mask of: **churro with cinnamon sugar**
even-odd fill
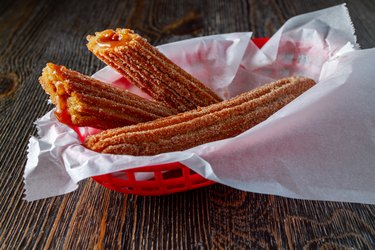
[[[247,130],[263,121],[315,84],[313,80],[302,77],[290,77],[266,85],[249,92],[247,92],[229,100],[194,110],[145,123],[104,131],[100,133],[86,138],[85,145],[88,148],[98,152],[116,154],[141,155],[153,155],[161,153],[184,150],[202,144],[235,136]]]
[[[87,36],[88,42],[87,47],[91,51],[101,60],[116,70],[132,83],[148,94],[154,99],[163,103],[182,112],[194,109],[198,107],[204,107],[222,101],[222,99],[200,81],[192,76],[174,63],[165,56],[143,38],[129,29],[117,29],[115,30],[107,30],[100,32],[96,32],[94,36]]]
[[[148,121],[174,114],[176,111],[161,104],[140,97],[126,90],[120,89],[75,71],[67,69],[66,67],[48,63],[43,70],[42,75],[39,80],[43,88],[50,97],[52,103],[56,105],[55,114],[59,121],[68,125],[83,126],[87,126],[104,129],[119,127]]]

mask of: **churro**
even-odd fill
[[[263,86],[251,91],[242,94],[229,100],[201,108],[145,123],[108,130],[86,138],[85,145],[88,148],[98,152],[116,154],[141,155],[153,155],[166,152],[185,150],[192,147],[202,144],[235,136],[247,130],[263,121],[315,84],[313,80],[302,77],[289,77]]]
[[[94,36],[87,36],[88,42],[87,47],[91,51],[101,60],[116,70],[132,83],[148,94],[154,99],[163,103],[182,112],[194,109],[198,107],[204,107],[222,101],[222,99],[200,81],[175,64],[139,35],[128,29],[117,29],[115,30],[107,30],[100,32],[96,32]]]
[[[126,90],[120,89],[75,71],[67,69],[66,67],[48,63],[43,71],[39,81],[43,88],[50,97],[52,103],[56,105],[55,114],[59,121],[68,125],[81,126],[87,126],[104,129],[119,127],[149,121],[176,113],[176,111],[159,103],[154,102],[140,97]]]

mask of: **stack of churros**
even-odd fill
[[[303,77],[290,77],[271,83],[228,100],[224,101],[205,85],[175,64],[166,57],[144,39],[130,30],[125,29],[98,31],[95,36],[88,36],[88,48],[100,59],[116,70],[132,83],[151,96],[155,100],[147,100],[125,90],[119,89],[64,67],[48,63],[39,80],[44,89],[50,96],[51,100],[56,106],[55,114],[61,122],[71,125],[96,127],[105,130],[97,134],[86,137],[84,144],[87,148],[102,153],[136,155],[153,155],[168,152],[185,150],[202,144],[235,136],[262,122],[315,84],[313,80]]]

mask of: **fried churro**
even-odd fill
[[[50,97],[52,103],[56,105],[55,114],[59,121],[68,125],[81,126],[87,126],[104,129],[119,127],[149,121],[176,113],[176,111],[163,105],[140,97],[126,90],[120,89],[75,71],[67,69],[66,67],[48,63],[43,71],[39,81],[43,88]]]
[[[163,103],[182,112],[194,109],[198,107],[204,107],[222,101],[222,99],[200,81],[175,64],[139,35],[128,29],[117,29],[115,30],[107,30],[100,32],[96,32],[94,36],[87,36],[88,42],[87,47],[91,51],[101,60],[116,70],[132,83],[148,94],[154,99]]]
[[[86,138],[85,145],[88,148],[98,152],[114,154],[143,155],[153,155],[166,152],[185,150],[192,147],[202,144],[235,136],[247,130],[263,121],[315,84],[313,80],[302,77],[290,77],[268,84],[256,89],[242,94],[229,100],[225,101],[202,108],[155,120],[150,122],[108,130]]]

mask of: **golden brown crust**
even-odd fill
[[[88,49],[94,53],[97,57],[116,70],[135,85],[155,99],[182,112],[196,108],[210,105],[223,100],[201,82],[175,64],[144,39],[129,29],[116,29],[116,31],[108,30],[102,32],[98,32],[93,36],[88,36]]]
[[[129,92],[129,91],[120,89],[104,83],[75,71],[70,70],[65,67],[49,63],[43,70],[42,75],[39,80],[43,88],[50,96],[52,103],[56,105],[56,117],[62,122],[69,125],[94,127],[104,129],[119,127],[148,121],[177,113],[172,109],[155,102],[147,100]]]
[[[207,107],[198,109],[149,122],[131,126],[104,131],[98,134],[88,137],[85,142],[86,147],[98,152],[116,154],[143,155],[153,155],[165,152],[184,150],[201,144],[234,136],[239,134],[260,123],[315,84],[313,80],[301,77],[291,77],[277,81],[241,95],[227,101],[211,105]]]

